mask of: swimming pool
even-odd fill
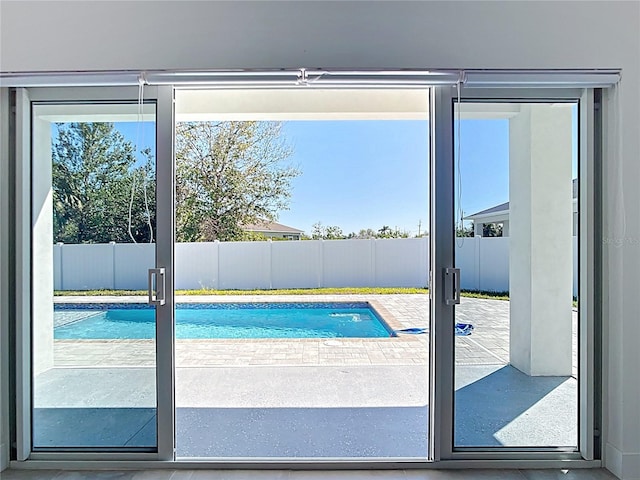
[[[312,303],[243,303],[177,304],[175,312],[175,330],[177,339],[254,338],[378,338],[395,336],[392,329],[387,325],[368,302],[339,302],[335,303],[316,302]],[[54,339],[151,339],[155,337],[155,309],[145,304],[56,304],[54,312]]]

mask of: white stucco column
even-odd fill
[[[478,237],[482,237],[483,235],[483,229],[484,225],[482,222],[474,221],[474,236]]]
[[[521,112],[510,119],[509,174],[510,209],[509,220],[510,254],[509,258],[510,290],[510,348],[511,364],[528,375],[570,375],[572,370],[572,175],[572,114],[570,105],[528,105],[521,106]]]
[[[32,237],[33,251],[32,272],[33,294],[33,368],[36,375],[41,372],[53,367],[54,360],[53,353],[53,295],[54,291],[53,254],[53,218],[52,185],[51,128],[51,123],[34,116],[33,131],[32,202]]]

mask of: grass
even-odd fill
[[[482,299],[509,300],[509,292],[499,292],[485,291],[481,291],[461,290],[461,297],[477,298]]]
[[[346,287],[344,288],[285,289],[257,290],[216,290],[210,289],[176,290],[174,294],[187,296],[198,295],[226,295],[230,296],[239,295],[364,295],[382,294],[386,295],[401,294],[411,294],[424,295],[429,293],[428,288],[381,287]],[[147,295],[147,290],[108,290],[97,290],[55,291],[55,296],[142,296]],[[509,300],[508,292],[468,291],[463,290],[460,294],[464,297],[500,300]]]
[[[218,290],[210,289],[178,290],[174,291],[176,295],[287,295],[345,295],[360,294],[364,295],[371,294],[428,294],[428,289],[424,288],[380,287],[346,287],[344,288],[325,288],[303,289],[280,289],[258,290]],[[149,293],[145,290],[83,290],[81,291],[57,291],[53,294],[57,296],[113,296],[136,295],[146,295]]]
[[[232,296],[244,295],[365,295],[382,294],[386,295],[399,294],[429,294],[428,288],[384,287],[344,287],[342,288],[287,289],[255,290],[219,290],[207,289],[185,290],[176,290],[174,294],[187,296],[200,295]],[[54,296],[145,296],[149,293],[145,290],[114,290],[103,289],[99,290],[77,290],[55,291]],[[461,296],[471,298],[500,300],[509,301],[509,292],[503,292],[461,290]],[[577,302],[574,297],[573,307],[577,307]]]

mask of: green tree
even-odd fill
[[[347,238],[342,231],[341,227],[335,226],[324,226],[320,221],[312,225],[312,235],[311,235],[313,239],[321,239],[330,240],[343,239]]]
[[[124,185],[129,195],[129,209],[127,217],[129,238],[134,242],[151,242],[155,240],[156,222],[156,197],[155,164],[150,148],[146,148],[140,152],[145,159],[145,163],[130,170],[125,180]]]
[[[491,223],[483,224],[483,237],[502,237],[503,232],[503,228],[501,224]]]
[[[153,161],[150,150],[143,151],[147,163],[135,167],[134,147],[115,128],[113,123],[96,123],[86,122],[57,124],[57,136],[52,146],[52,180],[54,215],[54,241],[69,243],[96,243],[142,241],[151,241],[155,226],[155,187]]]
[[[382,238],[386,238],[390,236],[391,236],[392,232],[391,228],[389,226],[385,225],[379,229],[378,232],[378,237]]]
[[[385,225],[378,230],[377,238],[409,238],[410,233],[406,231],[402,231],[397,228],[393,229],[386,225]]]
[[[268,220],[276,220],[278,212],[288,208],[292,180],[300,174],[299,170],[283,163],[292,153],[281,133],[281,124],[276,122],[233,121],[229,122],[187,122],[176,124],[176,236],[179,241],[239,240],[243,238],[242,225]]]
[[[242,234],[241,240],[244,241],[267,241],[269,238],[264,234],[260,232],[248,231],[243,231]]]
[[[456,229],[456,237],[473,237],[474,235],[474,229],[473,225],[466,227],[462,227],[458,226]]]
[[[366,239],[377,238],[378,234],[377,232],[370,228],[366,228],[368,229],[362,229],[357,233],[353,232],[348,235],[348,238],[359,239]]]

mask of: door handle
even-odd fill
[[[453,305],[460,304],[460,268],[450,268],[445,268],[445,301],[446,305]]]
[[[165,267],[153,268],[148,270],[148,303],[151,305],[156,305],[161,306],[165,305],[166,298],[165,295]],[[153,284],[154,276],[156,287],[154,292]]]

